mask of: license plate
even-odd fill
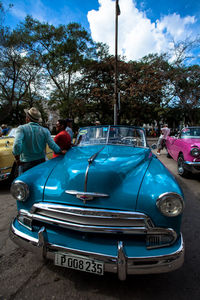
[[[94,260],[74,255],[74,256],[63,253],[58,253],[55,253],[55,265],[65,267],[74,269],[91,273],[101,275],[105,274],[104,273],[104,263],[99,261]]]

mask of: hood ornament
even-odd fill
[[[76,196],[76,198],[80,199],[81,201],[82,199],[85,205],[86,201],[94,200],[96,198],[105,198],[110,196],[107,194],[91,192],[84,192],[73,190],[66,190],[65,193],[70,194]]]

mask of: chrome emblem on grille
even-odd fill
[[[89,200],[93,200],[95,198],[93,196],[85,195],[77,194],[76,196],[77,198],[82,200],[85,201]]]

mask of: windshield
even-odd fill
[[[181,132],[181,138],[200,138],[200,127],[187,127],[189,128],[184,128]]]
[[[86,145],[99,144],[109,144],[122,145],[140,147],[146,147],[146,140],[144,132],[145,131],[141,128],[134,127],[128,126],[96,126],[94,127],[90,127],[82,128],[80,129],[77,137],[76,144],[80,146]]]

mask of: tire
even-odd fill
[[[183,154],[180,154],[178,158],[177,165],[178,170],[178,174],[183,177],[188,177],[189,173],[184,167],[184,158]]]

